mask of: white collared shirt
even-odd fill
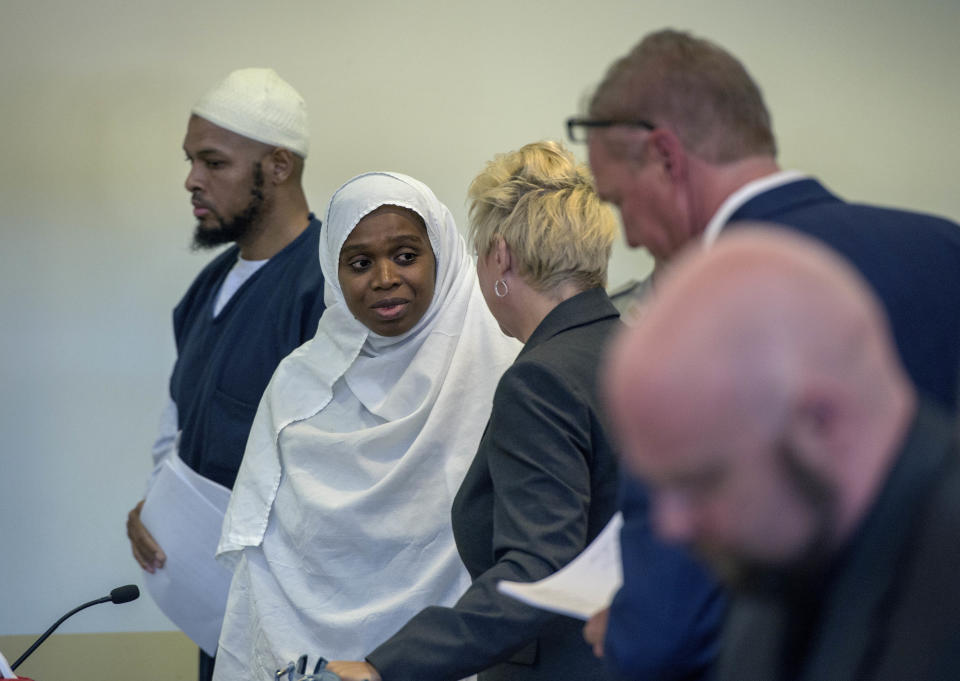
[[[792,182],[808,178],[807,174],[792,170],[782,170],[747,183],[728,196],[715,213],[705,228],[702,239],[703,247],[709,247],[714,243],[723,227],[729,219],[737,210],[751,199],[765,192]]]
[[[735,212],[753,198],[765,192],[795,181],[810,178],[808,174],[793,170],[781,170],[747,183],[728,196],[713,215],[703,232],[701,243],[704,248],[709,248],[716,240],[721,230]],[[644,283],[641,295],[621,313],[623,320],[629,325],[633,325],[642,315],[643,308],[649,293],[655,289],[656,268]]]

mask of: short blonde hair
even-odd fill
[[[582,290],[606,285],[608,263],[617,229],[614,213],[598,196],[590,173],[585,164],[579,164],[570,152],[559,143],[550,140],[526,145],[518,150],[496,156],[473,181],[468,191],[470,238],[478,255],[487,256],[498,237],[503,239],[518,262],[518,273],[536,290],[544,292],[571,282]]]

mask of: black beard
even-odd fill
[[[254,166],[250,201],[241,213],[233,217],[230,221],[225,221],[219,214],[213,213],[219,222],[219,227],[211,229],[205,228],[198,222],[194,231],[191,250],[209,249],[227,243],[235,242],[250,234],[260,217],[264,200],[263,190],[264,180],[261,163],[257,161]]]

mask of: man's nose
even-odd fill
[[[201,174],[196,163],[191,163],[190,169],[185,180],[185,187],[187,191],[192,193],[201,189]]]

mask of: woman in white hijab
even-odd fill
[[[260,403],[225,520],[217,555],[235,570],[220,640],[214,679],[261,681],[298,656],[361,656],[427,605],[453,603],[470,583],[452,540],[450,506],[481,437],[497,381],[520,347],[502,333],[483,302],[473,265],[448,209],[420,181],[395,173],[367,173],[348,181],[332,197],[321,237],[320,262],[326,281],[326,310],[314,338],[281,361]]]
[[[582,639],[583,622],[526,605],[497,591],[500,580],[535,582],[556,572],[574,558],[600,533],[616,510],[617,466],[611,440],[606,434],[596,378],[608,339],[621,327],[617,311],[604,290],[609,257],[616,232],[616,217],[598,196],[587,168],[557,142],[537,142],[495,157],[475,179],[469,190],[471,235],[478,256],[478,277],[487,303],[502,329],[526,345],[501,378],[478,452],[452,505],[452,524],[459,551],[474,582],[453,607],[427,607],[383,643],[351,661],[336,659],[328,667],[345,681],[453,681],[476,672],[480,681],[602,681],[611,677]]]

